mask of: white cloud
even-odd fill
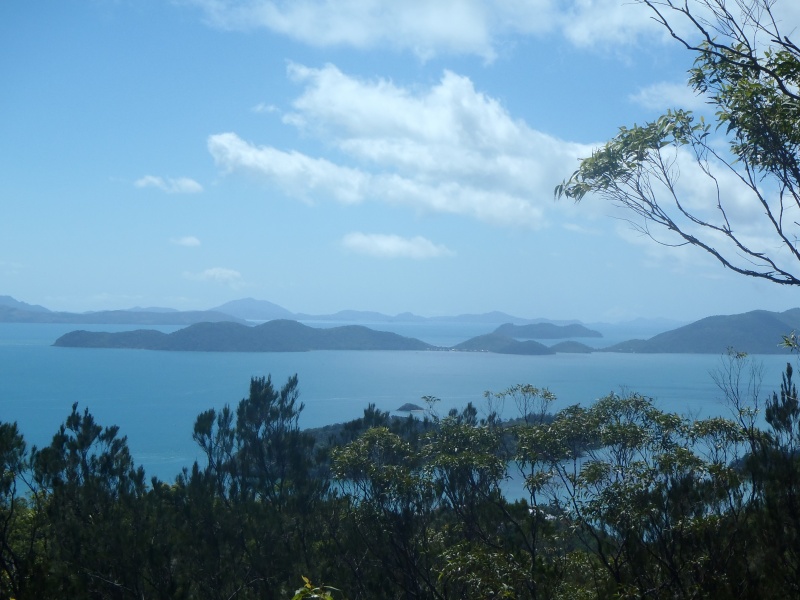
[[[439,83],[427,89],[405,89],[385,80],[363,81],[344,74],[331,64],[319,70],[290,64],[289,77],[305,86],[285,121],[337,148],[355,167],[248,142],[232,132],[209,136],[208,148],[218,165],[227,172],[254,172],[288,194],[306,200],[332,198],[342,202],[354,203],[371,200],[409,206],[419,211],[466,215],[490,223],[537,228],[546,223],[546,213],[552,206],[552,191],[560,174],[572,172],[579,157],[589,155],[592,147],[565,142],[535,130],[511,116],[499,101],[476,90],[469,78],[445,71]]]
[[[253,106],[251,110],[256,113],[274,113],[279,112],[279,108],[271,104],[267,104],[262,102],[254,106]]]
[[[170,240],[172,244],[188,247],[196,247],[201,245],[200,241],[197,237],[193,236],[186,236],[178,238],[174,238]]]
[[[406,0],[402,2],[386,2],[382,0],[260,0],[244,3],[233,0],[197,0],[193,3],[203,8],[207,19],[215,26],[230,29],[245,29],[262,28],[285,35],[307,44],[320,47],[347,46],[363,49],[385,46],[409,50],[424,58],[439,52],[476,54],[488,57],[493,55],[489,22],[491,15],[484,2],[465,0]]]
[[[375,234],[367,234],[359,232],[354,232],[345,236],[342,241],[342,245],[349,250],[359,253],[381,258],[401,258],[424,259],[446,256],[454,256],[453,252],[443,245],[438,245],[423,237],[419,236],[408,238],[395,235]]]
[[[405,0],[401,3],[382,0],[252,0],[248,2],[237,0],[192,0],[212,26],[226,29],[249,30],[260,28],[287,36],[306,44],[318,47],[346,46],[364,50],[381,46],[411,52],[423,60],[438,55],[477,55],[491,62],[505,41],[519,35],[543,35],[559,32],[575,45],[588,46],[598,44],[631,45],[643,33],[651,33],[658,28],[649,17],[653,14],[644,7],[625,0],[435,0]]]
[[[354,169],[339,166],[325,159],[316,159],[297,152],[285,152],[269,147],[257,147],[243,140],[233,133],[226,133],[211,136],[208,141],[208,147],[217,164],[227,171],[242,170],[252,172],[265,177],[276,183],[289,194],[308,199],[317,191],[328,191],[338,200],[345,202],[357,202],[363,199],[362,189],[366,175]]]
[[[207,281],[225,284],[235,287],[240,283],[241,275],[238,271],[226,268],[218,267],[213,267],[205,270],[199,273],[185,273],[186,278],[198,281]]]
[[[560,34],[574,46],[585,48],[598,47],[626,51],[645,40],[660,39],[667,43],[673,43],[666,29],[655,21],[655,13],[642,2],[622,0],[407,0],[392,2],[385,0],[185,0],[201,9],[208,23],[217,28],[240,30],[265,29],[315,47],[351,47],[362,50],[385,48],[411,52],[424,60],[439,55],[476,55],[492,61],[505,43],[519,36]],[[772,8],[786,35],[792,34],[792,24],[800,22],[800,10],[796,2],[785,0]],[[662,6],[663,12],[678,35],[693,36],[696,32],[688,20]],[[695,16],[708,18],[700,2],[688,2]],[[726,9],[736,12],[738,3],[728,2]]]
[[[636,93],[629,96],[629,100],[646,108],[664,111],[671,108],[680,108],[698,111],[708,108],[705,98],[695,93],[693,89],[686,83],[660,82],[641,89]]]
[[[203,187],[199,183],[192,179],[183,177],[179,178],[164,178],[157,176],[147,175],[135,181],[135,186],[140,188],[153,187],[170,194],[180,193],[184,194],[191,193],[198,193],[203,191]]]
[[[628,48],[636,44],[642,37],[667,39],[667,32],[653,20],[653,12],[642,4],[628,0],[566,0],[562,5],[557,17],[558,28],[567,40],[577,47],[587,48],[597,46],[618,49]]]

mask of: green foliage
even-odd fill
[[[786,212],[800,207],[800,149],[798,77],[800,73],[800,49],[779,28],[780,21],[772,14],[773,0],[747,0],[733,3],[722,0],[698,0],[686,2],[642,0],[671,34],[696,56],[689,74],[689,86],[716,109],[714,128],[685,109],[671,109],[653,122],[620,128],[618,135],[587,157],[573,174],[555,188],[555,196],[580,201],[588,195],[597,195],[625,208],[634,228],[669,246],[688,244],[704,249],[725,266],[739,273],[783,284],[800,285],[795,263],[800,257],[796,242],[798,233],[796,221],[785,218]],[[702,207],[677,185],[682,171],[692,160],[697,174],[707,176],[710,193]],[[750,196],[755,210],[737,222],[742,209],[731,200],[731,191],[721,189],[720,181],[728,173]],[[759,219],[776,243],[759,247],[743,232]],[[727,152],[720,147],[716,134],[722,135],[728,142]],[[691,34],[679,34],[678,22],[686,23]],[[657,238],[658,230],[667,235]]]
[[[748,373],[745,354],[730,354],[730,369],[718,377],[734,404],[736,419],[692,419],[660,410],[653,400],[640,394],[610,395],[588,406],[573,405],[549,414],[555,398],[549,391],[523,384],[485,395],[487,415],[480,419],[475,405],[429,420],[393,419],[371,405],[320,453],[300,426],[297,377],[276,390],[268,377],[252,379],[249,395],[235,407],[200,413],[192,435],[208,460],[185,471],[171,484],[155,480],[147,487],[116,427],[100,427],[89,412],[73,409],[49,446],[29,452],[15,424],[0,424],[0,597],[287,599],[348,597],[355,598],[483,599],[652,598],[781,598],[800,594],[800,457],[800,412],[792,367],[788,366],[779,390],[764,402],[765,431],[741,414],[746,399],[736,390],[752,388],[739,377]],[[515,406],[520,417],[505,422],[497,416],[506,403]],[[299,573],[309,573],[298,590],[292,583]],[[310,581],[336,581],[337,589]]]
[[[18,492],[18,487],[27,475],[27,456],[26,445],[16,423],[0,423],[0,534],[0,597],[18,597],[27,589],[29,579],[37,574],[40,564],[37,555],[42,551],[38,543],[36,516],[24,494]]]
[[[100,427],[86,408],[82,414],[76,404],[48,447],[32,450],[33,477],[37,487],[36,499],[47,520],[47,550],[52,567],[50,577],[65,595],[88,596],[139,597],[144,589],[143,555],[145,542],[140,509],[146,490],[143,469],[135,467],[124,437],[118,437],[118,427]]]
[[[618,135],[581,162],[580,168],[573,173],[570,178],[555,188],[555,196],[580,201],[590,192],[604,193],[615,199],[622,199],[633,189],[641,186],[644,177],[662,173],[665,165],[663,150],[669,147],[677,148],[689,145],[703,144],[709,133],[709,126],[701,119],[696,122],[691,112],[679,109],[669,111],[655,121],[631,127],[620,126]],[[654,211],[656,207],[654,202],[650,205],[643,203],[642,208]]]

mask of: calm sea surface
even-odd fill
[[[182,468],[201,458],[190,437],[195,418],[202,410],[235,404],[248,393],[251,376],[271,375],[276,388],[297,372],[304,409],[301,426],[312,427],[358,418],[369,402],[391,412],[407,402],[420,403],[421,396],[432,395],[441,399],[438,409],[442,415],[471,401],[484,410],[483,391],[501,391],[520,382],[548,388],[559,397],[554,410],[576,403],[588,404],[610,392],[636,391],[654,397],[661,409],[700,416],[729,415],[710,373],[722,366],[721,357],[706,355],[559,354],[551,356],[518,356],[481,353],[432,352],[372,352],[338,351],[295,353],[208,353],[58,348],[50,346],[59,335],[77,328],[105,331],[129,330],[135,327],[0,323],[0,421],[17,421],[29,444],[47,445],[75,402],[90,411],[101,425],[117,424],[127,437],[136,462],[143,465],[147,473],[171,481]],[[436,344],[451,345],[490,330],[485,324],[372,325],[376,329],[389,329]],[[781,373],[792,355],[752,357],[764,365],[764,393],[779,388]],[[179,327],[161,327],[162,331],[173,331]],[[514,407],[506,407],[510,417]]]

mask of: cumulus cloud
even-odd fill
[[[211,136],[208,141],[208,147],[218,166],[229,172],[236,170],[247,171],[263,176],[276,183],[290,194],[306,198],[318,191],[328,191],[337,199],[344,202],[358,202],[364,198],[361,191],[366,175],[354,169],[339,166],[325,159],[312,158],[298,152],[285,152],[269,147],[258,147],[243,140],[233,133],[225,133]]]
[[[423,237],[419,236],[411,238],[405,238],[397,235],[375,234],[367,234],[359,232],[353,232],[345,236],[342,241],[342,245],[347,249],[358,253],[381,258],[409,258],[417,260],[447,256],[454,256],[455,253],[443,245],[438,245]]]
[[[193,236],[185,236],[178,238],[174,238],[170,240],[172,244],[188,247],[196,247],[201,245],[200,241],[197,237]]]
[[[257,175],[292,196],[308,200],[331,198],[346,203],[377,201],[409,206],[419,211],[465,215],[486,222],[535,228],[545,225],[547,205],[551,207],[555,173],[569,173],[575,166],[579,157],[590,154],[591,146],[569,143],[545,134],[512,117],[499,101],[476,90],[469,78],[446,71],[438,83],[428,88],[404,88],[384,79],[365,81],[346,75],[332,65],[317,69],[290,64],[289,76],[304,88],[284,120],[307,135],[318,137],[339,150],[348,164],[246,141],[233,132],[211,135],[207,145],[218,166],[226,172],[248,172]]]
[[[182,194],[199,193],[203,191],[203,187],[199,183],[192,179],[183,177],[177,178],[166,178],[150,175],[146,175],[136,181],[135,186],[140,188],[153,187],[170,194]]]
[[[186,273],[185,276],[189,279],[197,281],[207,281],[225,284],[235,287],[241,282],[241,275],[238,271],[231,269],[219,267],[213,267],[205,270],[199,273]]]

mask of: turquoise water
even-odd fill
[[[29,444],[46,445],[76,402],[89,409],[101,425],[117,424],[127,437],[135,459],[148,473],[169,481],[184,467],[201,458],[190,437],[196,415],[206,409],[236,403],[248,393],[250,377],[270,374],[278,387],[294,372],[299,376],[301,399],[307,406],[301,417],[302,427],[313,427],[357,418],[369,402],[391,412],[406,402],[419,403],[424,394],[440,397],[439,413],[462,407],[471,401],[483,409],[483,391],[500,391],[520,382],[548,388],[557,395],[556,410],[575,403],[587,404],[611,392],[636,391],[654,397],[662,409],[699,416],[729,414],[709,373],[721,365],[721,357],[704,355],[559,354],[551,356],[517,356],[480,353],[410,352],[204,353],[58,348],[50,346],[59,335],[79,327],[74,325],[0,324],[0,420],[17,421]],[[779,388],[781,373],[792,356],[755,356],[764,364],[764,392]],[[420,323],[416,331],[402,332],[436,344],[457,336],[457,324],[433,330]],[[471,324],[463,326],[461,340],[485,331]],[[133,327],[80,326],[86,330],[121,330]],[[507,407],[509,417],[514,407]]]

